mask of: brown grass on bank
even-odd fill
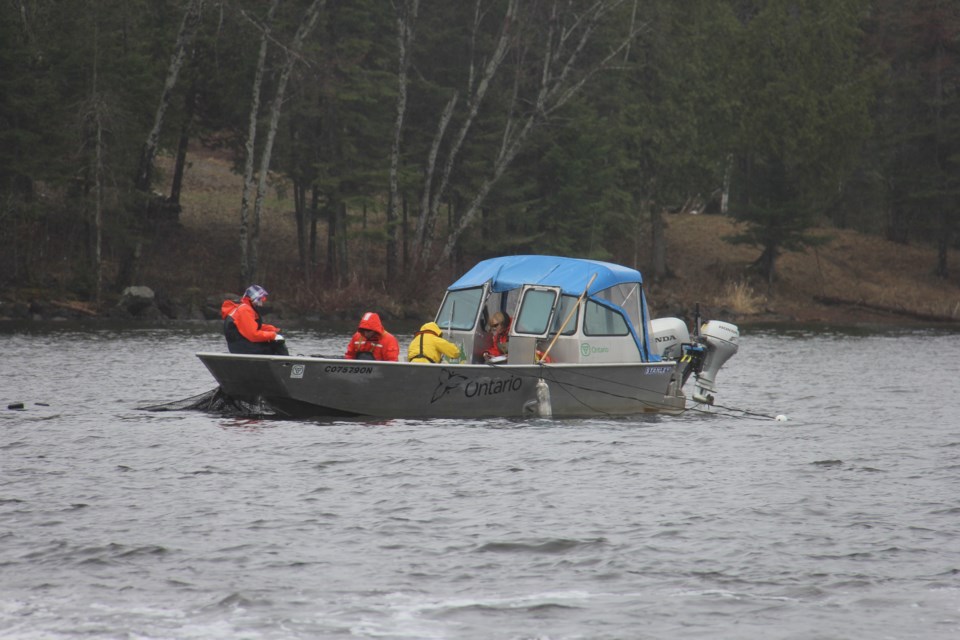
[[[676,214],[667,216],[667,259],[673,276],[660,283],[647,283],[654,315],[687,313],[697,301],[704,306],[704,316],[724,316],[742,323],[784,320],[827,323],[907,323],[916,316],[960,319],[960,279],[940,280],[934,277],[935,251],[930,247],[906,246],[847,230],[823,229],[816,232],[831,239],[823,246],[781,256],[778,262],[778,278],[771,288],[749,269],[759,254],[759,248],[729,244],[722,239],[737,232],[737,224],[729,218],[715,215]],[[199,296],[241,291],[245,283],[239,283],[239,208],[242,182],[226,158],[195,154],[185,177],[181,228],[168,231],[143,258],[144,284],[176,291],[190,290]],[[262,221],[259,281],[289,306],[306,315],[350,317],[362,309],[375,308],[388,317],[425,317],[433,313],[447,283],[460,274],[452,269],[420,284],[417,294],[404,298],[379,281],[383,259],[379,243],[363,240],[362,232],[351,240],[352,268],[341,282],[304,285],[297,266],[296,228],[289,188],[282,199],[275,190],[267,200]],[[950,251],[949,264],[955,273],[960,273],[960,252]],[[320,254],[326,257],[325,228],[321,228]],[[169,159],[161,159],[161,168],[170,169]],[[380,222],[371,213],[370,229]]]
[[[294,206],[289,185],[275,182],[264,204],[260,230],[258,282],[268,289],[277,303],[300,314],[350,318],[366,309],[375,309],[387,317],[432,315],[447,283],[445,274],[422,279],[422,296],[407,299],[389,288],[382,278],[383,245],[366,237],[362,230],[351,228],[354,237],[350,240],[351,262],[348,272],[334,282],[324,278],[327,252],[325,221],[318,224],[318,253],[321,260],[308,286],[300,271]],[[228,293],[238,295],[248,283],[240,282],[239,212],[242,192],[242,177],[235,173],[228,158],[199,151],[185,173],[179,223],[153,238],[150,250],[143,255],[141,273],[149,286],[182,296],[184,292],[200,298]],[[369,212],[366,228],[373,229],[383,226],[382,212]],[[168,177],[173,168],[170,157],[160,157],[158,166]]]
[[[754,315],[764,311],[764,301],[757,295],[752,287],[744,280],[727,282],[720,294],[716,299],[716,303],[725,307],[737,316]]]
[[[943,281],[934,276],[936,253],[934,248],[893,243],[882,238],[841,229],[816,229],[815,234],[829,239],[825,245],[782,255],[777,262],[777,279],[771,287],[749,268],[759,255],[759,248],[726,243],[723,239],[738,232],[737,222],[723,216],[678,214],[668,217],[668,258],[676,276],[657,287],[658,291],[669,290],[668,296],[700,300],[743,321],[786,320],[829,323],[901,323],[925,317],[960,320],[960,279],[956,276]],[[960,251],[950,251],[949,262],[955,273],[960,273]]]

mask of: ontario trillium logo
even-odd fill
[[[431,404],[435,402],[444,396],[452,390],[459,388],[468,379],[460,374],[451,372],[447,369],[442,369],[438,380],[438,384],[433,393],[431,400]]]
[[[583,342],[580,346],[580,351],[583,357],[588,357],[594,354],[607,353],[610,351],[610,347],[600,346],[598,347],[590,345],[590,343]]]

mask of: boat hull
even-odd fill
[[[523,365],[440,365],[350,360],[297,356],[263,356],[199,352],[198,356],[228,396],[254,403],[265,403],[282,415],[300,418],[342,416],[365,416],[391,418],[463,418],[543,416],[544,402],[537,392],[538,382],[543,379],[549,390],[549,410],[553,417],[566,417],[655,413],[678,414],[684,410],[687,402],[680,388],[681,371],[674,362],[593,365],[577,364]]]

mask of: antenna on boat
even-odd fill
[[[695,303],[694,318],[694,337],[698,342],[700,338],[700,331],[701,319],[700,306],[699,302]]]

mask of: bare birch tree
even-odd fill
[[[259,164],[259,176],[250,229],[250,247],[247,266],[248,272],[248,280],[256,279],[258,271],[260,226],[263,202],[268,188],[268,178],[273,146],[275,141],[285,93],[289,78],[296,63],[300,58],[304,42],[316,25],[321,11],[325,5],[326,0],[314,0],[306,11],[294,37],[286,52],[286,59],[282,68],[277,88],[270,110],[267,135]]]
[[[459,113],[460,92],[455,92],[443,107],[425,164],[420,209],[411,249],[413,273],[435,269],[452,255],[462,234],[475,220],[490,192],[525,145],[535,127],[544,123],[581,91],[591,77],[620,57],[639,29],[629,23],[623,36],[601,54],[590,49],[599,29],[610,26],[609,20],[626,0],[593,0],[582,7],[573,2],[552,2],[546,27],[537,4],[508,0],[494,43],[483,64],[478,63],[479,54],[471,47],[464,108]],[[529,54],[538,57],[536,76],[528,76],[520,63],[516,66],[511,100],[500,130],[500,143],[486,174],[468,198],[466,208],[453,219],[439,255],[433,256],[433,230],[441,214],[441,205],[449,196],[452,175],[492,84],[503,69],[503,61],[512,50],[519,61]],[[471,40],[476,43],[485,13],[483,0],[476,0]],[[449,144],[443,146],[447,131],[452,121],[460,123]],[[437,165],[442,150],[442,165]]]
[[[255,146],[260,106],[260,98],[268,47],[273,20],[281,0],[272,0],[265,19],[261,27],[261,40],[253,83],[247,135],[244,149],[245,155],[242,192],[241,196],[239,237],[240,243],[240,266],[241,288],[248,285],[251,277],[250,252],[250,198],[254,188]]]
[[[182,20],[152,127],[143,146],[134,179],[134,190],[144,195],[144,206],[149,206],[149,193],[152,180],[155,160],[159,146],[160,136],[168,108],[189,48],[196,34],[200,21],[204,0],[190,0]],[[132,284],[137,275],[142,247],[142,240],[136,239],[132,246],[128,247],[121,261],[116,284],[121,287]],[[142,215],[143,211],[135,212]]]
[[[166,113],[183,64],[200,22],[204,0],[191,0],[182,19],[177,39],[156,113],[154,122],[143,148],[135,179],[135,188],[139,191],[146,193],[150,188],[155,158],[158,150],[160,137]]]
[[[95,305],[99,308],[102,300],[103,268],[102,255],[103,221],[104,141],[104,103],[100,95],[99,76],[99,16],[94,10],[93,21],[93,36],[94,48],[91,89],[92,103],[89,116],[93,121],[94,166],[93,170],[94,190],[94,214],[93,227],[94,233],[93,246],[94,292]]]
[[[429,154],[421,196],[420,214],[417,223],[412,250],[414,267],[420,266],[423,260],[429,260],[432,247],[433,229],[440,215],[440,206],[450,184],[450,177],[467,136],[473,125],[494,78],[499,70],[508,51],[511,40],[515,38],[518,0],[509,0],[492,53],[481,71],[477,69],[476,48],[471,45],[468,73],[466,114],[448,150],[439,178],[439,184],[434,188],[437,157],[447,129],[453,117],[459,98],[459,92],[455,92],[446,105],[441,115]],[[471,42],[475,43],[484,15],[483,0],[476,0],[471,31]]]
[[[397,31],[398,62],[397,101],[389,170],[389,197],[387,211],[387,234],[386,277],[389,282],[395,278],[397,263],[397,236],[400,200],[399,185],[399,165],[403,128],[406,115],[408,86],[408,74],[411,61],[416,22],[419,10],[419,0],[395,0]]]

